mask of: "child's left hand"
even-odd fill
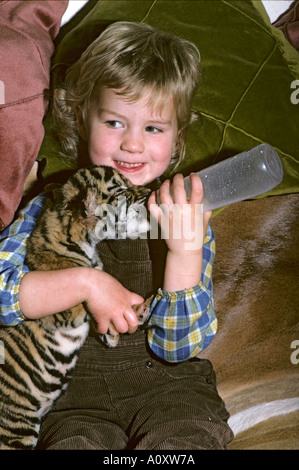
[[[197,174],[191,174],[191,193],[189,201],[187,198],[184,183],[183,175],[177,173],[173,180],[173,199],[170,193],[170,181],[166,180],[160,187],[159,192],[160,206],[156,202],[156,194],[152,193],[148,202],[150,212],[155,219],[159,222],[161,229],[169,250],[175,253],[188,255],[188,251],[193,252],[200,251],[202,247],[204,238],[211,215],[211,212],[202,213],[201,206],[203,190],[201,181]]]
[[[159,190],[160,205],[157,205],[155,193],[152,193],[148,202],[150,213],[159,223],[169,251],[167,257],[164,281],[164,290],[178,290],[190,287],[194,287],[200,281],[202,265],[202,248],[205,235],[211,215],[211,211],[202,213],[202,207],[201,205],[203,194],[202,184],[199,177],[195,174],[191,174],[191,193],[189,201],[187,198],[184,186],[184,180],[182,174],[176,174],[173,180],[173,200],[169,192],[170,184],[169,180],[165,181],[161,186]]]

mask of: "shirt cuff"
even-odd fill
[[[3,292],[2,294],[4,298],[1,307],[0,323],[4,326],[14,326],[26,320],[26,318],[23,314],[20,309],[19,300],[19,289],[21,281],[26,272],[22,272],[14,281],[7,282],[11,285],[9,291]],[[9,301],[5,302],[5,295],[9,296]]]
[[[147,335],[149,346],[156,355],[167,362],[182,362],[195,356],[209,344],[216,333],[217,329],[217,319],[214,311],[212,293],[201,282],[193,288],[174,292],[165,292],[160,288],[151,306],[150,317],[147,326]]]

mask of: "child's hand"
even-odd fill
[[[125,288],[114,278],[107,273],[94,269],[90,270],[90,279],[88,283],[88,293],[85,301],[88,309],[94,318],[98,326],[98,332],[102,334],[107,333],[110,323],[114,325],[115,329],[120,333],[131,333],[135,332],[138,326],[138,319],[131,305],[141,304],[145,300],[137,294],[131,292]]]
[[[156,203],[155,192],[149,198],[149,209],[153,217],[159,222],[161,229],[169,250],[167,256],[164,278],[164,290],[173,291],[193,287],[198,284],[201,278],[202,262],[202,247],[209,220],[211,216],[211,212],[202,213],[201,203],[203,195],[202,184],[199,177],[195,174],[191,174],[191,191],[190,200],[187,199],[184,184],[183,176],[179,174],[173,178],[173,200],[169,192],[170,182],[166,180],[161,186],[159,191],[160,207]]]
[[[94,268],[82,267],[76,267],[51,271],[32,271],[25,274],[22,279],[19,292],[19,301],[21,310],[24,316],[29,319],[36,319],[72,308],[84,302],[97,324],[99,333],[105,334],[111,322],[119,333],[133,333],[138,328],[138,319],[132,307],[143,302],[143,298],[137,294],[131,292],[125,288],[114,278],[103,271]]]
[[[200,251],[202,247],[209,220],[211,216],[211,212],[206,212],[202,214],[201,205],[203,194],[202,184],[200,178],[195,174],[191,174],[191,191],[190,200],[187,199],[184,184],[184,180],[182,174],[176,174],[173,180],[173,200],[169,192],[170,186],[170,180],[166,180],[161,186],[159,191],[160,207],[156,203],[155,193],[152,193],[149,199],[149,209],[154,218],[159,222],[161,229],[169,250],[174,253],[181,254],[190,255]]]

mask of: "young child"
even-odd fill
[[[92,331],[83,347],[71,382],[66,392],[42,425],[39,449],[222,449],[233,437],[227,424],[228,414],[217,392],[214,372],[210,361],[194,357],[208,345],[215,334],[217,323],[214,311],[211,276],[214,257],[214,238],[209,225],[210,213],[204,213],[202,226],[196,227],[205,244],[188,250],[189,237],[184,234],[177,240],[170,229],[166,242],[146,240],[119,240],[100,244],[101,256],[104,260],[105,271],[81,267],[45,272],[29,272],[24,262],[26,254],[26,239],[45,200],[45,195],[39,195],[23,210],[17,220],[1,234],[0,287],[1,299],[0,320],[3,325],[16,325],[20,322],[55,313],[84,302],[96,321],[98,333],[106,333],[111,321],[123,336],[115,349],[109,349],[98,340],[96,332]],[[191,102],[199,81],[200,56],[196,47],[190,42],[146,25],[122,22],[111,25],[92,43],[68,72],[64,87],[55,91],[53,117],[64,154],[78,160],[78,166],[94,164],[112,166],[137,185],[146,185],[163,175],[168,168],[172,168],[184,158],[186,131],[192,120]],[[193,174],[190,201],[186,197],[182,174],[173,178],[173,200],[170,195],[168,179],[161,185],[159,195],[161,204],[171,209],[174,203],[179,207],[181,220],[188,209],[194,226],[196,210],[202,199],[202,186],[198,177]],[[149,329],[145,333],[137,329],[137,319],[132,307],[154,291],[155,297],[151,305]],[[171,226],[171,216],[161,212],[153,192],[149,200],[149,209],[155,218]],[[77,150],[87,145],[87,156]],[[168,245],[163,261],[162,245]]]

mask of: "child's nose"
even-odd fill
[[[142,153],[144,150],[144,144],[143,139],[141,133],[135,131],[127,130],[123,136],[121,147],[122,150],[132,153]]]

